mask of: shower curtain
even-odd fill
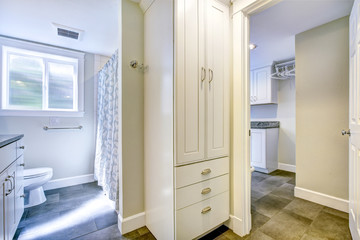
[[[118,143],[119,145],[118,132],[119,125],[118,116],[118,51],[116,51],[112,57],[98,74],[98,85],[97,108],[97,124],[96,139],[95,170],[94,178],[98,181],[98,185],[102,186],[105,193],[109,198],[111,200],[115,201],[116,206],[118,206],[119,190],[119,174]]]

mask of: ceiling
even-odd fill
[[[118,22],[119,0],[21,0],[0,0],[0,35],[8,36],[48,44],[102,55],[111,56],[118,47]],[[52,23],[55,23],[84,31],[80,40],[75,40],[63,37],[57,36],[56,29]]]
[[[250,17],[250,42],[254,43],[259,46],[250,52],[250,65],[251,69],[271,65],[273,61],[279,61],[289,59],[295,57],[295,35],[305,31],[329,22],[345,16],[349,15],[353,4],[353,0],[285,0],[272,7]]]

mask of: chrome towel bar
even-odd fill
[[[49,130],[59,130],[72,129],[76,129],[80,130],[84,127],[80,125],[81,126],[73,127],[51,127],[45,126],[42,128],[46,131]]]

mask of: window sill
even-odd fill
[[[16,110],[0,110],[0,116],[13,116],[32,117],[84,117],[84,113],[86,112],[81,112],[61,111],[38,111]]]

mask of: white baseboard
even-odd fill
[[[244,227],[243,221],[240,219],[232,215],[230,215],[229,218],[230,219],[223,224],[228,227],[230,229],[235,233],[238,235],[243,237],[244,236],[248,234],[250,232],[245,232]]]
[[[339,198],[328,195],[303,188],[295,187],[295,197],[301,198],[310,201],[326,206],[332,208],[339,210],[339,211],[348,212],[349,205],[349,201],[344,199]]]
[[[142,227],[145,226],[145,212],[141,212],[141,213],[134,215],[131,216],[126,218],[122,218],[122,217],[119,213],[118,218],[118,227],[122,235]]]
[[[290,172],[296,173],[296,165],[293,165],[282,163],[279,162],[278,165],[278,169],[281,170],[282,170]]]
[[[86,174],[88,175],[83,175],[72,177],[58,179],[52,180],[47,183],[43,186],[44,190],[50,190],[60,188],[67,187],[75,185],[87,183],[95,181],[94,178],[94,174]]]

